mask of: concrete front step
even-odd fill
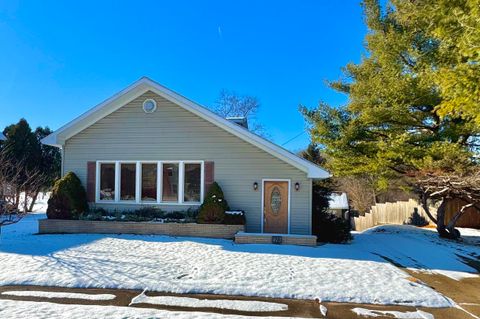
[[[317,246],[317,237],[313,235],[306,235],[284,234],[262,233],[254,233],[238,232],[235,236],[235,243],[244,244],[281,244],[292,245],[313,246]]]

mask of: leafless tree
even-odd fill
[[[243,117],[248,119],[249,130],[266,138],[267,135],[263,126],[258,122],[256,117],[260,106],[259,99],[253,96],[241,95],[234,92],[223,89],[220,93],[217,101],[213,109],[216,113],[225,118],[228,117]]]
[[[369,211],[372,206],[376,204],[376,194],[375,189],[372,185],[371,179],[367,176],[363,177],[355,176],[351,176],[347,177],[342,177],[337,179],[338,189],[346,193],[349,199],[351,205],[354,210],[361,213],[365,213]]]
[[[420,196],[422,206],[429,217],[437,226],[437,230],[441,237],[456,239],[460,237],[459,231],[455,229],[456,223],[464,214],[468,208],[473,207],[480,210],[480,169],[476,169],[462,174],[437,172],[417,173],[415,177],[415,187]],[[459,199],[466,204],[461,207],[453,216],[446,224],[445,217],[446,208],[448,200]],[[431,213],[429,204],[437,202],[438,206],[436,217]]]
[[[20,162],[13,161],[6,156],[4,151],[0,149],[0,233],[2,227],[8,225],[15,223],[21,220],[24,216],[28,214],[28,189],[35,189],[44,183],[46,176],[38,170],[23,170],[24,165]],[[26,193],[22,207],[20,207],[20,198],[19,194],[22,190]]]

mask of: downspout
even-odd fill
[[[309,235],[313,235],[313,231],[312,233],[313,227],[313,179],[310,178],[309,181],[309,213],[310,211],[309,218]]]

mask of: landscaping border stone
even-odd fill
[[[106,221],[71,220],[49,219],[39,219],[39,234],[46,234],[64,233],[75,234],[81,233],[100,234],[129,234],[152,235],[184,236],[191,237],[204,237],[213,238],[234,239],[236,232],[243,232],[245,229],[244,225],[207,224],[187,223],[168,223],[146,222],[128,222]]]

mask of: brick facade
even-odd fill
[[[240,231],[244,231],[244,225],[201,224],[191,223],[163,223],[141,222],[126,222],[104,221],[65,220],[49,219],[43,219],[39,221],[39,234],[66,233],[86,233],[109,234],[131,234],[154,235],[183,236],[233,239],[236,233]]]

